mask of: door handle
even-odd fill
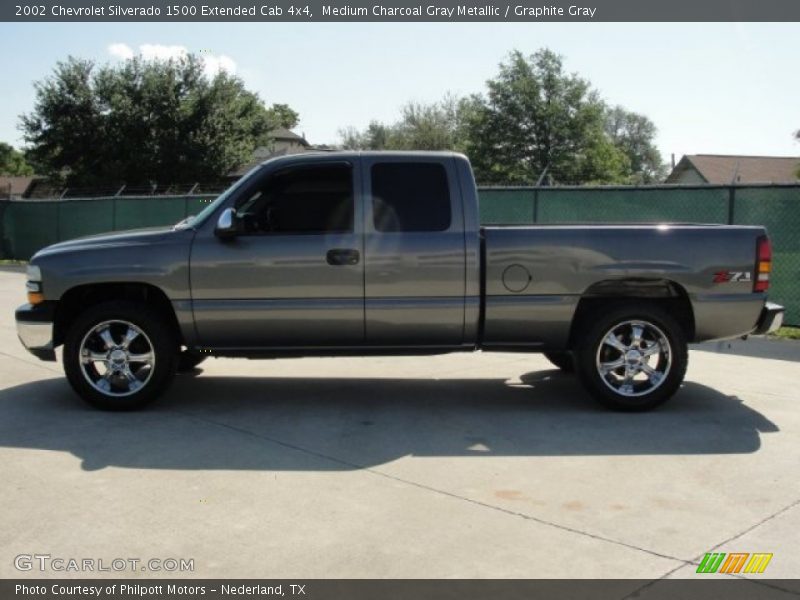
[[[326,258],[329,265],[339,266],[344,265],[355,265],[359,263],[360,257],[359,251],[354,249],[332,249],[327,252]]]

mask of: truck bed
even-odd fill
[[[766,233],[762,227],[709,224],[649,224],[487,226],[481,228],[483,266],[485,274],[485,297],[484,344],[515,343],[529,345],[531,331],[537,331],[536,345],[559,347],[566,343],[572,318],[581,297],[614,294],[615,289],[632,285],[652,286],[671,285],[691,302],[698,326],[694,336],[696,341],[746,334],[757,320],[765,300],[763,294],[752,293],[752,279],[715,283],[715,274],[721,270],[748,273],[752,271],[757,238]]]

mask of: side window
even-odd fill
[[[450,227],[451,219],[450,195],[446,171],[443,165],[434,163],[378,163],[371,168],[372,192],[372,202],[375,230],[382,232],[403,232],[444,231]]]
[[[243,233],[258,234],[311,234],[352,232],[354,220],[354,197],[352,179],[352,166],[345,164],[320,164],[292,167],[271,174],[246,196],[236,207]]]

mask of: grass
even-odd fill
[[[20,265],[22,266],[27,265],[27,261],[11,259],[0,259],[0,266],[15,265]]]
[[[782,327],[769,336],[788,340],[800,340],[800,327]]]

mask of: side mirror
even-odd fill
[[[238,232],[236,212],[234,208],[226,208],[220,215],[215,228],[215,235],[221,239],[230,239],[235,238]]]

